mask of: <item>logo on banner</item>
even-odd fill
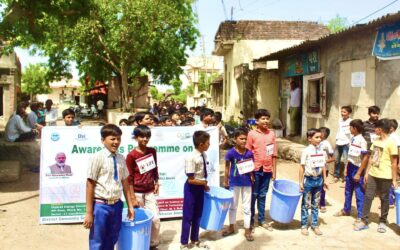
[[[76,138],[74,139],[79,141],[83,141],[87,140],[86,135],[87,134],[78,133]]]
[[[191,138],[192,134],[191,136],[191,133],[187,132],[186,133],[178,132],[177,135],[178,138],[182,140],[186,139]]]
[[[61,138],[60,137],[59,133],[55,132],[56,133],[52,133],[51,136],[51,140],[53,141],[57,141]]]

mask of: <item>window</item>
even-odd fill
[[[307,92],[307,112],[309,113],[326,115],[326,84],[325,77],[324,77],[317,73],[316,77],[312,77],[308,79],[307,84],[308,87]]]

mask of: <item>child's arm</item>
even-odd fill
[[[131,198],[130,200],[131,196],[135,197],[134,193],[132,196],[130,193],[130,186],[128,182],[128,178],[126,178],[122,180],[122,183],[124,195],[128,206],[128,218],[129,220],[133,220],[135,216],[135,213],[133,207],[132,201]]]
[[[397,155],[393,155],[391,156],[392,172],[392,185],[395,190],[397,187]]]
[[[229,175],[230,165],[230,161],[225,161],[225,168],[224,183],[224,187],[227,189],[229,189]]]
[[[136,208],[139,207],[140,207],[140,205],[137,200],[135,195],[134,186],[130,184],[129,183],[128,181],[129,189],[129,195],[131,202],[132,206]]]
[[[323,185],[323,189],[326,191],[328,189],[327,178],[327,172],[325,167],[323,168],[322,169],[323,183],[324,183]]]
[[[154,194],[157,195],[159,194],[159,175],[158,170],[157,155],[155,149],[154,151],[154,159],[156,163],[156,168],[154,170],[154,175],[155,173],[154,179],[155,183]]]
[[[274,156],[272,158],[272,180],[274,181],[276,178],[276,170],[277,158],[278,157]]]
[[[93,209],[94,195],[95,181],[91,179],[87,179],[86,188],[86,212],[84,220],[83,225],[85,228],[90,229],[93,225]]]
[[[303,185],[304,177],[304,171],[305,167],[304,165],[300,165],[299,174],[299,180],[300,192],[303,192],[304,190],[304,183]]]
[[[362,161],[360,166],[358,170],[353,179],[354,179],[355,182],[359,182],[361,174],[368,164],[369,159],[369,155],[368,154],[364,154],[362,158]],[[365,172],[365,175],[367,175],[367,172]]]
[[[334,158],[333,154],[329,154],[329,156],[326,162],[326,163],[330,164],[328,163],[335,162],[335,158]]]
[[[208,191],[209,189],[209,188],[207,184],[208,183],[207,180],[199,180],[194,178],[194,176],[188,176],[188,183],[192,185],[204,186],[205,191]]]

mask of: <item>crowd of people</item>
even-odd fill
[[[153,106],[149,112],[139,112],[119,122],[119,126],[112,124],[105,124],[101,129],[101,139],[105,148],[94,155],[89,164],[87,180],[87,208],[83,226],[90,229],[90,247],[94,249],[110,246],[110,249],[116,243],[121,222],[122,204],[120,199],[123,190],[128,204],[128,217],[134,218],[134,207],[140,206],[151,210],[154,214],[150,245],[155,248],[159,243],[160,222],[156,196],[159,192],[157,151],[147,145],[151,137],[151,126],[193,126],[195,131],[193,135],[194,152],[186,161],[184,170],[187,177],[183,191],[184,195],[181,240],[181,249],[189,249],[189,243],[201,248],[208,248],[204,242],[199,241],[199,224],[202,214],[204,193],[209,191],[207,179],[207,157],[206,152],[210,145],[210,135],[204,130],[210,126],[219,126],[221,143],[228,139],[221,122],[222,114],[205,107],[195,107],[188,109],[183,104],[167,101]],[[327,210],[325,204],[325,195],[328,189],[328,163],[336,162],[330,184],[338,183],[342,177],[345,182],[344,201],[343,209],[335,213],[337,217],[350,215],[353,192],[356,198],[357,217],[353,225],[355,231],[367,229],[372,201],[377,193],[381,201],[378,232],[385,233],[389,208],[394,207],[394,190],[397,186],[400,139],[395,132],[398,126],[396,119],[380,119],[380,109],[376,105],[368,108],[369,120],[351,119],[352,110],[351,106],[342,106],[334,147],[327,141],[331,130],[326,127],[308,129],[306,134],[309,145],[302,151],[299,176],[299,190],[303,195],[301,207],[301,235],[309,235],[309,210],[311,210],[311,229],[318,236],[323,234],[319,227],[318,214]],[[270,112],[265,109],[258,109],[254,115],[256,123],[255,128],[249,131],[239,128],[233,134],[235,145],[225,155],[225,168],[224,187],[233,192],[233,202],[229,210],[229,226],[221,232],[223,236],[229,236],[235,232],[238,201],[241,196],[246,241],[253,241],[253,231],[256,224],[256,207],[258,212],[257,225],[269,231],[273,230],[271,223],[265,220],[266,198],[270,182],[276,179],[277,157],[277,146],[274,131],[270,130]],[[10,141],[21,141],[34,136],[42,126],[54,124],[52,102],[48,99],[43,110],[35,103],[31,103],[31,114],[25,114],[26,104],[20,104],[7,125],[8,129],[21,130],[21,134],[6,134]],[[135,126],[133,134],[138,145],[125,158],[118,153],[122,132],[120,127],[125,125]],[[73,127],[75,115],[71,108],[62,112],[65,125]],[[341,160],[345,170],[341,171]]]

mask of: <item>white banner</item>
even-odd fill
[[[42,131],[40,175],[40,224],[65,223],[83,222],[86,207],[85,194],[87,166],[91,155],[102,149],[100,131],[101,127],[44,127]],[[157,127],[152,129],[152,135],[148,146],[155,148],[157,152],[157,159],[160,182],[160,192],[158,200],[161,218],[180,217],[182,213],[183,197],[183,187],[187,177],[184,171],[185,158],[193,152],[194,148],[192,136],[196,128],[190,127]],[[219,153],[218,130],[215,126],[205,130],[210,134],[210,147],[207,152],[209,164],[207,169],[209,186],[219,186]],[[132,137],[133,127],[121,127],[123,134],[119,152],[125,156],[138,144]],[[65,157],[64,164],[56,165],[57,161],[62,162]]]

